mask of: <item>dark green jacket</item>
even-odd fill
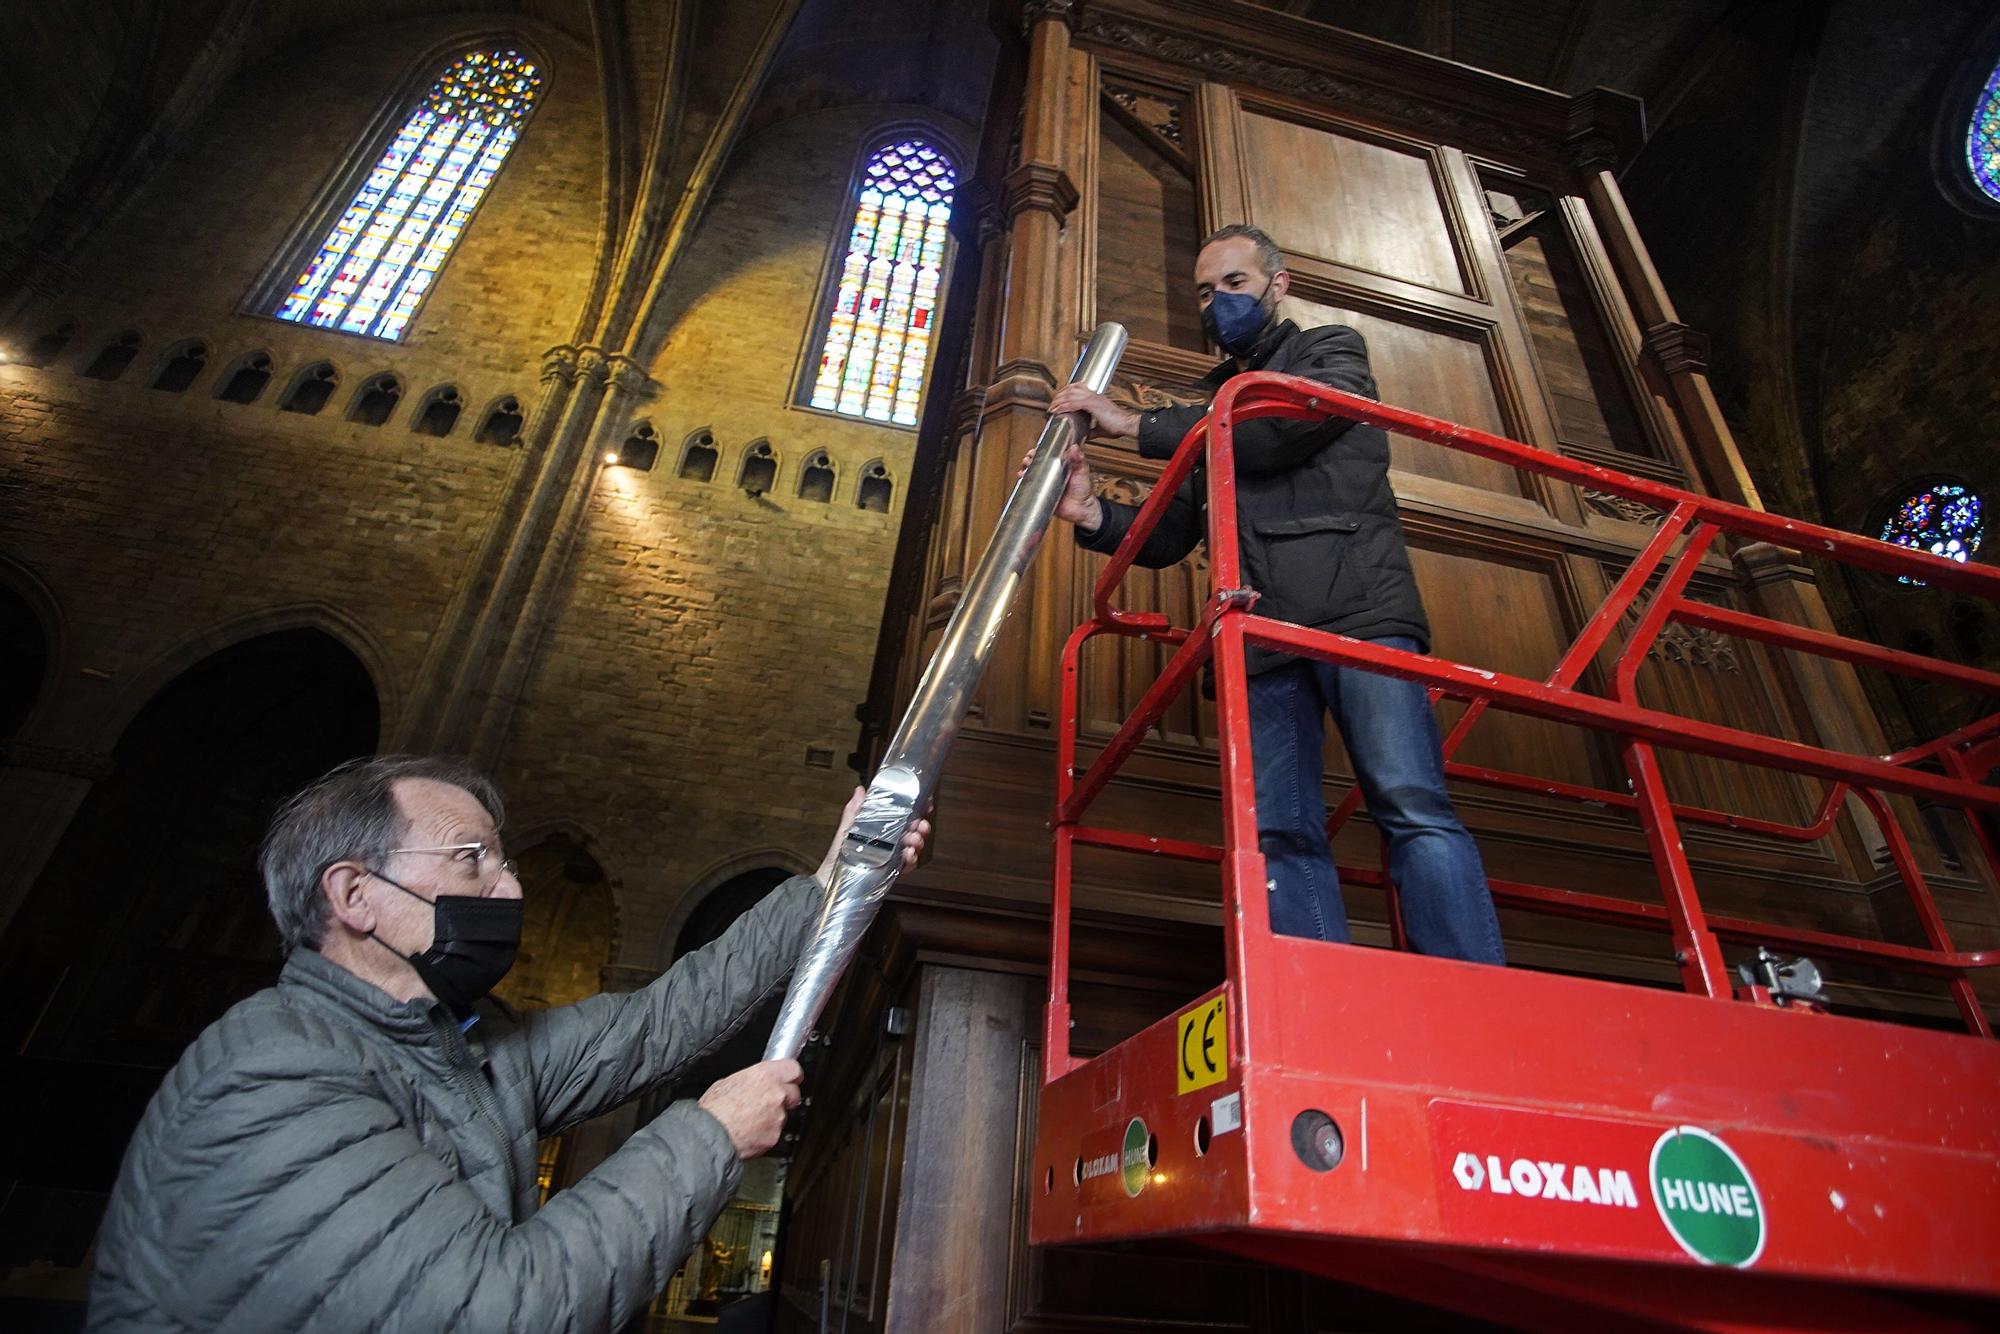
[[[693,1101],[675,1102],[584,1179],[539,1206],[536,1141],[642,1095],[714,1048],[789,977],[823,901],[816,881],[800,876],[780,887],[722,936],[640,991],[522,1015],[486,1000],[467,1034],[436,1001],[400,1003],[311,950],[294,951],[278,983],[234,1007],[193,1042],[156,1093],[129,1146],[99,1237],[89,1330],[307,1331],[312,1330],[524,1331],[599,1330],[622,1326],[661,1290],[737,1188],[742,1165],[722,1125]]]
[[[1408,635],[1427,649],[1431,635],[1388,480],[1389,445],[1382,430],[1335,416],[1319,423],[1260,417],[1235,428],[1239,540],[1244,581],[1260,593],[1257,615],[1365,639]],[[1361,334],[1335,324],[1304,330],[1286,320],[1269,329],[1249,368],[1297,375],[1373,399],[1377,395]],[[1135,559],[1141,566],[1164,567],[1184,559],[1207,532],[1206,466],[1198,462]],[[1144,412],[1139,425],[1139,454],[1167,459],[1208,409],[1191,406]],[[1110,554],[1127,533],[1138,508],[1106,500],[1102,526],[1075,538],[1084,548]],[[1212,394],[1240,371],[1233,361],[1219,364],[1200,384]],[[1253,675],[1288,660],[1280,655],[1252,647],[1247,662]]]

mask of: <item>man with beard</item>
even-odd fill
[[[1259,841],[1269,870],[1271,927],[1279,934],[1346,942],[1349,928],[1325,831],[1321,754],[1326,714],[1332,713],[1350,755],[1368,812],[1385,836],[1410,942],[1420,953],[1503,964],[1502,941],[1479,853],[1447,796],[1438,733],[1424,686],[1252,647],[1247,655]],[[1430,634],[1388,479],[1389,446],[1382,430],[1335,416],[1319,423],[1266,418],[1236,424],[1234,438],[1243,577],[1260,595],[1261,616],[1427,653]],[[1205,330],[1229,356],[1201,382],[1210,393],[1244,371],[1282,372],[1373,398],[1376,393],[1362,337],[1344,325],[1302,329],[1277,313],[1291,281],[1280,248],[1260,229],[1240,224],[1222,228],[1204,241],[1192,276]],[[1137,412],[1075,383],[1053,395],[1050,411],[1085,413],[1101,436],[1136,437],[1140,455],[1165,460],[1208,409],[1196,406]],[[1081,547],[1110,555],[1129,530],[1137,508],[1096,497],[1081,450],[1072,450],[1067,488],[1055,514],[1073,524]],[[1184,559],[1206,532],[1206,473],[1199,463],[1138,555],[1137,564],[1158,568]]]

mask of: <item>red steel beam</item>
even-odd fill
[[[1673,609],[1672,620],[1726,634],[1909,676],[1965,687],[1983,693],[2000,694],[2000,674],[1869,644],[1701,602],[1682,600]]]
[[[2000,810],[2000,791],[1793,741],[1769,737],[1572,691],[1554,690],[1537,681],[1248,615],[1244,633],[1256,645],[1435,686],[1456,698],[1490,698],[1494,707],[1619,734],[1652,744],[1916,796],[1928,796],[1953,805]]]

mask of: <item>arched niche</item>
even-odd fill
[[[614,959],[618,934],[617,909],[607,873],[584,839],[561,829],[509,853],[516,859],[524,899],[521,949],[514,966],[493,993],[515,1009],[528,1010],[572,1004],[601,991],[601,970]]]
[[[0,1268],[40,1259],[64,1267],[82,1264],[127,1141],[164,1070],[199,1032],[237,1001],[277,979],[282,960],[254,859],[276,804],[341,761],[374,751],[380,731],[378,698],[370,675],[352,651],[323,630],[293,627],[225,644],[166,680],[124,724],[111,751],[112,766],[79,807],[0,941],[0,1076],[11,1090],[30,1089],[38,1120],[62,1133],[43,1137],[31,1175],[0,1200]]]
[[[374,751],[380,728],[380,704],[370,674],[350,650],[323,630],[296,628],[261,635],[217,650],[167,681],[132,717],[112,749],[112,769],[80,807],[0,946],[0,1038],[8,1049],[73,1061],[108,1061],[162,1068],[228,1005],[275,979],[280,955],[254,862],[258,844],[277,803],[341,761]]]

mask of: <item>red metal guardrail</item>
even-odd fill
[[[1505,907],[1669,932],[1686,990],[1720,1000],[1735,995],[1719,941],[1758,943],[1944,979],[1968,1030],[1994,1036],[1968,975],[2000,964],[2000,951],[1956,948],[1887,794],[1924,798],[1974,813],[2000,811],[2000,788],[1985,780],[2000,762],[2000,712],[1934,741],[1883,757],[1865,757],[1671,714],[1638,702],[1639,666],[1663,630],[1673,622],[1817,656],[2000,696],[1999,675],[1691,600],[1685,590],[1719,535],[1728,534],[2000,602],[2000,573],[1699,495],[1296,378],[1262,372],[1240,375],[1224,385],[1207,417],[1184,438],[1094,589],[1094,617],[1069,636],[1063,658],[1049,1003],[1046,1015],[1044,1080],[1050,1083],[1080,1064],[1070,1054],[1068,989],[1071,880],[1075,844],[1222,864],[1234,885],[1263,882],[1254,811],[1244,652],[1248,644],[1408,679],[1469,704],[1443,744],[1450,778],[1633,812],[1648,842],[1663,893],[1658,905],[1514,881],[1490,881],[1495,901]],[[1236,423],[1265,416],[1313,420],[1338,415],[1660,509],[1665,519],[1545,679],[1538,681],[1258,617],[1240,575],[1232,444]],[[1805,843],[1826,836],[1849,796],[1868,809],[1882,831],[1927,943],[1905,946],[1706,912],[1678,833],[1683,821]],[[1216,664],[1218,708],[1225,838],[1221,846],[1084,825],[1086,810],[1174,699],[1211,656]],[[1124,574],[1206,447],[1211,590],[1195,626],[1176,628],[1162,614],[1121,610],[1110,605]],[[1489,706],[1615,735],[1632,788],[1622,793],[1463,763],[1450,759]],[[1655,753],[1660,746],[1805,775],[1829,783],[1812,821],[1794,826],[1671,801]],[[1178,646],[1166,667],[1088,769],[1077,769],[1079,669],[1083,644],[1106,633]],[[1578,688],[1587,670],[1635,607],[1639,620],[1611,666],[1608,697]],[[1383,870],[1341,867],[1342,880],[1385,889],[1393,940],[1404,945],[1395,887]],[[1990,869],[2000,874],[2000,850],[1989,827],[1973,817],[1972,834]],[[1244,932],[1226,931],[1231,976],[1240,976]],[[1330,834],[1352,814],[1359,797],[1353,791],[1330,816]]]

